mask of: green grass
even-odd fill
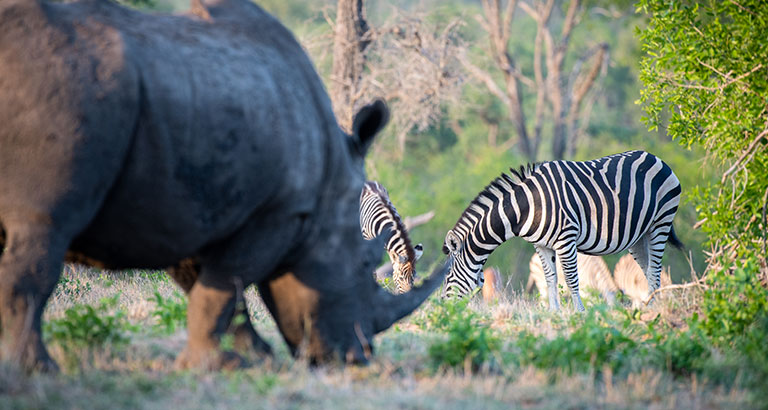
[[[549,313],[542,302],[516,294],[504,294],[499,302],[489,305],[477,299],[445,303],[433,296],[418,311],[375,339],[375,355],[369,366],[361,367],[328,366],[310,369],[305,360],[291,358],[271,318],[253,290],[246,291],[246,302],[257,330],[275,349],[275,358],[266,360],[253,357],[254,365],[246,370],[208,373],[173,371],[173,361],[187,340],[178,312],[185,299],[163,274],[145,272],[106,274],[77,268],[67,270],[62,284],[91,284],[87,292],[56,292],[45,313],[45,323],[79,322],[66,313],[87,303],[107,326],[129,340],[107,339],[82,343],[65,343],[47,333],[51,353],[63,367],[62,375],[35,375],[28,377],[11,368],[0,366],[0,401],[2,409],[53,408],[330,408],[541,408],[758,408],[761,389],[753,383],[742,357],[723,343],[712,343],[706,327],[694,324],[712,315],[721,319],[721,310],[702,308],[702,290],[695,288],[662,293],[651,307],[638,311],[606,306],[596,300],[587,306],[587,314],[577,314],[567,304],[560,313]],[[120,316],[120,321],[109,322],[107,318]],[[105,298],[116,302],[98,303]]]

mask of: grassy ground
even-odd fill
[[[69,266],[46,311],[45,319],[50,351],[62,366],[63,374],[26,376],[14,369],[0,366],[0,409],[54,408],[161,408],[276,408],[327,408],[331,409],[402,408],[448,409],[463,408],[747,408],[760,406],[754,392],[738,387],[738,383],[713,382],[698,374],[646,365],[647,361],[631,358],[633,350],[622,349],[624,366],[616,366],[593,355],[584,367],[572,371],[562,365],[540,366],[540,362],[520,360],[527,355],[519,342],[524,334],[551,340],[578,334],[580,323],[591,323],[593,316],[575,314],[567,304],[561,313],[549,313],[536,299],[507,292],[495,304],[474,300],[460,312],[434,299],[376,339],[376,354],[369,367],[308,367],[305,361],[291,359],[272,320],[252,289],[246,296],[256,328],[277,351],[273,360],[255,359],[254,367],[241,371],[208,373],[174,372],[172,363],[186,341],[183,319],[184,298],[164,274],[152,272],[106,273]],[[593,320],[624,322],[630,337],[647,338],[647,333],[631,333],[628,329],[640,329],[648,323],[671,332],[685,331],[687,317],[697,310],[700,293],[695,288],[665,293],[649,308],[633,313],[621,307],[605,307],[587,299],[587,310],[603,312]],[[485,356],[473,365],[470,360],[453,367],[438,359],[433,346],[440,345],[447,354],[455,353],[449,341],[455,332],[461,338],[488,337],[488,344],[497,343],[496,348],[474,347]],[[451,315],[472,319],[481,333],[461,329]],[[91,313],[81,305],[96,306]],[[78,327],[96,329],[81,332]]]

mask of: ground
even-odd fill
[[[240,371],[203,373],[173,371],[173,360],[183,347],[187,336],[183,323],[185,298],[163,272],[104,272],[68,265],[46,311],[44,331],[52,354],[63,368],[60,375],[29,375],[0,364],[0,409],[54,408],[120,409],[125,408],[205,408],[322,408],[335,409],[400,408],[449,409],[458,408],[743,408],[755,406],[754,396],[748,390],[700,379],[696,373],[689,375],[639,364],[613,370],[610,364],[589,366],[572,372],[562,367],[543,368],[514,359],[526,355],[514,341],[523,333],[550,339],[579,330],[572,324],[581,321],[566,303],[561,313],[551,313],[534,297],[509,291],[493,304],[474,299],[463,309],[500,344],[474,366],[469,360],[455,367],[440,363],[429,347],[446,341],[452,331],[450,311],[434,297],[412,315],[375,339],[376,354],[368,367],[326,366],[312,369],[303,358],[291,358],[270,316],[251,288],[246,297],[256,328],[277,351],[273,360],[252,357],[253,367]],[[624,315],[638,325],[653,321],[664,329],[685,330],[687,318],[695,311],[700,292],[692,288],[663,294],[648,308],[630,313],[623,307],[596,306],[587,299],[587,309],[604,309],[608,315]]]

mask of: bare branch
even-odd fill
[[[644,303],[644,306],[647,306],[656,294],[662,292],[675,289],[684,289],[692,287],[700,287],[706,289],[710,287],[705,284],[705,280],[702,278],[697,281],[684,284],[677,284],[664,286],[657,289],[650,294],[643,303]]]
[[[404,224],[407,231],[409,231],[418,226],[425,224],[431,220],[435,215],[435,210],[431,210],[420,215],[412,216],[407,216],[404,221]]]
[[[747,158],[755,151],[757,147],[759,142],[768,135],[768,128],[761,132],[757,135],[738,159],[729,169],[725,171],[721,180],[721,183],[725,183],[725,182],[729,175],[740,170],[744,167],[744,163]]]
[[[504,13],[502,24],[502,36],[505,46],[509,41],[511,24],[516,6],[518,0],[508,0]]]
[[[465,68],[477,79],[483,83],[493,95],[500,99],[506,106],[511,106],[509,98],[501,88],[496,83],[493,79],[490,74],[469,62],[466,56],[462,55],[459,60]]]

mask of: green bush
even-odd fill
[[[151,315],[157,320],[153,328],[158,332],[166,334],[172,334],[179,328],[186,327],[187,319],[187,298],[179,292],[175,290],[172,297],[165,297],[156,289],[154,293],[154,297],[149,300],[155,303],[155,308]]]
[[[439,366],[446,365],[451,367],[460,368],[469,363],[474,371],[488,361],[494,353],[499,351],[500,345],[500,339],[487,324],[483,322],[478,314],[466,306],[471,298],[464,298],[460,300],[447,300],[437,304],[429,314],[427,319],[430,327],[446,333],[448,339],[443,339],[432,344],[429,348],[428,353],[434,365]]]
[[[56,319],[48,321],[44,326],[45,333],[52,339],[60,342],[64,345],[71,345],[79,347],[93,347],[107,344],[120,345],[128,342],[127,333],[135,331],[136,327],[129,324],[124,310],[116,309],[120,294],[107,298],[102,298],[96,307],[84,304],[76,305],[66,310],[63,318]]]
[[[709,288],[705,291],[701,305],[702,315],[700,319],[694,317],[694,322],[719,346],[731,345],[752,333],[758,333],[764,340],[768,333],[768,329],[765,325],[768,318],[768,291],[762,287],[758,278],[759,268],[756,261],[748,259],[739,263],[732,270],[721,270],[710,275],[707,280]]]
[[[608,366],[615,370],[628,363],[629,359],[641,351],[641,345],[630,337],[634,333],[630,320],[625,320],[618,323],[610,317],[610,311],[603,306],[596,306],[582,315],[573,315],[570,326],[576,329],[570,334],[562,334],[550,340],[526,331],[521,333],[516,344],[520,351],[519,364],[530,365],[543,369],[562,369],[568,373],[583,372]]]
[[[72,297],[77,297],[85,294],[91,292],[92,288],[90,282],[86,281],[82,281],[77,278],[71,278],[66,275],[62,275],[56,288],[55,293],[65,295]]]
[[[709,287],[705,292],[701,306],[702,314],[694,316],[689,322],[691,327],[699,330],[731,361],[737,363],[737,369],[733,370],[733,376],[741,375],[747,383],[762,383],[768,375],[768,307],[768,291],[761,285],[758,277],[759,267],[756,256],[738,262],[730,269],[725,269],[712,273],[708,278]]]

